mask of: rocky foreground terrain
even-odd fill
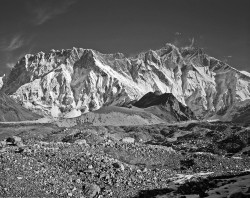
[[[144,126],[94,126],[87,124],[78,125],[70,128],[59,127],[55,124],[35,124],[16,123],[15,125],[6,123],[0,125],[0,197],[120,197],[232,197],[250,197],[250,157],[250,141],[249,134],[250,126],[230,123],[188,121],[175,124],[160,124]]]

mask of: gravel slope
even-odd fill
[[[208,196],[227,197],[241,192],[245,197],[249,196],[249,178],[250,160],[248,154],[243,152],[250,142],[245,143],[244,147],[231,155],[231,151],[227,150],[228,146],[224,148],[200,152],[203,143],[199,142],[199,136],[206,134],[218,139],[218,141],[227,140],[227,145],[234,141],[226,137],[235,134],[242,134],[247,128],[230,124],[212,123],[192,123],[180,127],[176,126],[157,125],[145,126],[77,126],[70,128],[60,128],[51,124],[39,124],[31,126],[21,125],[17,128],[8,126],[9,135],[0,136],[0,197],[104,197],[184,197],[204,197]],[[160,134],[164,137],[167,144],[162,144]],[[220,131],[220,138],[214,133],[208,133]],[[242,140],[248,141],[247,136],[242,135]]]

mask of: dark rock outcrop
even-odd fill
[[[138,101],[133,104],[134,106],[139,108],[143,108],[149,111],[155,115],[159,117],[168,121],[184,121],[193,119],[197,119],[196,118],[194,114],[189,107],[185,106],[174,97],[172,93],[168,93],[160,94],[158,92],[152,93],[154,92],[150,92],[145,95]]]

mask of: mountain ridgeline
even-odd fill
[[[171,44],[167,44],[159,50],[150,50],[139,54],[133,57],[127,57],[121,53],[111,54],[103,54],[97,51],[88,49],[77,48],[62,50],[52,50],[48,53],[27,54],[18,62],[5,79],[2,90],[16,101],[21,103],[25,107],[33,111],[43,115],[51,115],[55,117],[62,117],[77,116],[90,111],[94,111],[105,106],[123,106],[137,100],[135,106],[149,109],[149,105],[157,106],[157,111],[163,107],[175,114],[175,119],[207,118],[218,114],[221,115],[233,106],[241,104],[244,101],[250,99],[250,77],[245,73],[237,70],[223,62],[206,54],[202,49],[191,47],[178,48]],[[153,99],[149,104],[144,99],[148,97]],[[156,92],[162,95],[159,96],[151,94]],[[168,102],[173,105],[167,105]]]

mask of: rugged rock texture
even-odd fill
[[[249,89],[250,77],[241,72],[218,60],[205,54],[201,49],[193,48],[179,48],[167,43],[164,47],[158,50],[151,50],[141,53],[135,57],[125,57],[122,53],[112,54],[102,54],[96,51],[87,49],[76,48],[58,51],[53,50],[48,53],[41,52],[35,55],[28,54],[17,63],[6,80],[3,87],[6,93],[11,95],[14,99],[22,102],[24,106],[30,109],[55,116],[77,116],[84,112],[92,111],[108,105],[123,105],[133,100],[137,100],[147,93],[157,91],[164,93],[171,93],[182,103],[189,106],[194,113],[199,117],[209,116],[217,112],[221,114],[233,105],[250,98],[250,91]]]
[[[135,106],[141,108],[147,108],[144,110],[147,110],[161,118],[168,121],[184,121],[188,120],[195,119],[195,115],[194,114],[190,109],[189,107],[185,106],[174,97],[172,93],[158,94],[160,93],[154,92],[156,93],[150,92],[149,93],[145,95],[138,101],[133,104]]]
[[[232,118],[231,119],[233,122],[240,123],[250,124],[250,101],[248,100],[246,104],[241,106],[238,108],[234,108],[234,112],[230,114]]]
[[[250,100],[248,99],[241,102],[236,103],[234,104],[225,111],[224,112],[220,112],[217,114],[209,118],[209,119],[214,120],[226,121],[230,121],[240,123],[250,123]]]
[[[250,173],[245,171],[250,169],[248,127],[242,127],[237,125],[216,123],[197,122],[192,124],[182,123],[171,125],[123,126],[124,127],[79,125],[69,128],[57,128],[51,124],[14,125],[0,124],[0,197],[85,197],[122,198],[169,197],[173,198],[188,197],[221,197],[250,197]],[[134,142],[123,142],[123,138],[133,138]]]
[[[40,116],[26,109],[20,105],[18,104],[11,98],[4,93],[0,91],[0,122],[4,122],[19,121],[30,120],[34,120],[40,118]]]

